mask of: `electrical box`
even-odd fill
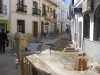
[[[85,13],[90,13],[92,10],[92,0],[85,0],[82,4],[82,12]]]

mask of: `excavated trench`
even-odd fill
[[[50,47],[44,44],[43,50],[42,50],[40,54],[36,55],[38,54],[34,54],[27,57],[31,62],[31,63],[35,65],[35,63],[36,63],[36,65],[38,68],[42,66],[41,65],[43,66],[41,63],[37,62],[32,58],[35,58],[43,62],[45,66],[46,65],[56,73],[58,74],[56,75],[67,75],[68,72],[68,75],[69,75],[70,72],[70,75],[98,75],[91,71],[89,73],[84,71],[82,74],[80,71],[77,71],[77,63],[79,56],[78,58],[78,53],[80,52],[73,50],[70,52],[69,50],[67,53],[67,49],[65,52],[64,49],[64,48],[69,47],[71,47],[69,42],[68,39],[64,38],[61,38],[55,42],[53,48],[52,47],[50,51]],[[37,64],[37,63],[39,64],[39,65],[41,66],[37,66]]]

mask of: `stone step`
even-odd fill
[[[65,47],[63,51],[66,52],[75,52],[76,51],[75,48],[71,47],[67,47],[66,49]]]
[[[75,50],[75,48],[73,47],[67,47],[66,50]]]

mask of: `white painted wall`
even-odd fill
[[[74,41],[74,35],[75,37],[74,32],[74,21],[75,20],[71,19],[71,25],[70,23],[71,27],[70,25],[71,29],[71,36],[73,38],[71,38],[74,46],[75,39]]]
[[[69,24],[69,20],[67,18],[67,12],[69,11],[68,8],[67,4],[62,0],[57,0],[58,5],[57,14],[58,15],[57,18],[57,27],[59,30],[60,32],[61,30],[61,22],[63,22],[62,27],[62,31],[66,31],[66,24],[70,25]]]
[[[84,43],[83,48],[84,52],[88,53],[86,54],[88,55],[94,59],[95,60],[99,62],[100,62],[100,42],[94,41],[93,42],[94,29],[94,13],[98,5],[100,5],[100,1],[98,0],[94,0],[94,12],[90,14],[90,39],[84,39]]]
[[[100,62],[100,42],[91,41],[87,39],[84,39],[83,50],[87,55],[95,61],[96,61]]]
[[[16,3],[17,5],[17,0],[11,0],[11,34],[15,34],[17,31],[17,20],[25,20],[25,33],[32,33],[32,22],[37,21],[38,23],[38,35],[40,32],[40,24],[41,20],[40,22],[40,17],[35,15],[34,16],[32,15],[33,1],[39,2],[38,3],[38,8],[40,8],[40,3],[39,5],[40,1],[39,3],[40,0],[25,0],[25,5],[27,5],[27,13],[17,13],[16,11],[17,7]]]
[[[12,13],[11,17],[12,15],[11,20],[11,32],[12,34],[16,33],[17,29],[17,20],[25,20],[25,33],[32,33],[32,22],[34,21],[38,21],[38,17],[34,17],[29,15],[30,16],[21,14],[13,13]],[[17,15],[17,16],[16,17],[16,15]]]
[[[83,17],[81,13],[79,14],[75,14],[75,18],[74,16],[73,21],[71,21],[71,26],[72,40],[73,44],[76,49],[78,49],[82,50],[83,46],[82,47],[83,41]],[[81,3],[78,7],[82,7]],[[77,1],[78,0],[74,0],[76,4]],[[75,5],[75,7],[76,7],[76,6]],[[74,22],[74,23],[73,24],[73,22]],[[72,28],[72,26],[73,26],[73,27]]]
[[[93,36],[94,36],[94,13],[98,5],[100,5],[100,1],[99,0],[96,0],[94,1],[94,11],[91,14],[89,14],[90,15],[90,38],[89,39],[84,38],[84,40],[82,40],[82,43],[83,43],[83,47],[82,47],[83,52],[85,52],[89,56],[92,58],[97,61],[100,62],[100,56],[99,55],[100,55],[100,42],[97,42],[97,41],[93,41]],[[75,15],[75,18],[74,18],[74,24],[73,21],[71,22],[72,39],[74,45],[77,46],[77,43],[79,42],[79,40],[75,40],[74,36],[75,37],[75,32],[78,35],[77,39],[79,39],[79,33],[77,29],[77,27],[79,27],[79,22],[83,22],[83,18],[82,17],[79,17],[78,15]],[[83,33],[83,25],[82,25],[82,33]],[[83,39],[83,34],[82,34],[82,37],[81,37]],[[74,28],[72,26],[74,26]],[[75,29],[73,30],[73,29]],[[78,16],[78,17],[77,16]],[[76,26],[76,27],[75,26]]]

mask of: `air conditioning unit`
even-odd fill
[[[82,12],[85,13],[91,13],[91,12],[93,8],[92,9],[93,5],[92,7],[93,3],[92,5],[92,0],[84,0],[84,2],[82,4]]]

